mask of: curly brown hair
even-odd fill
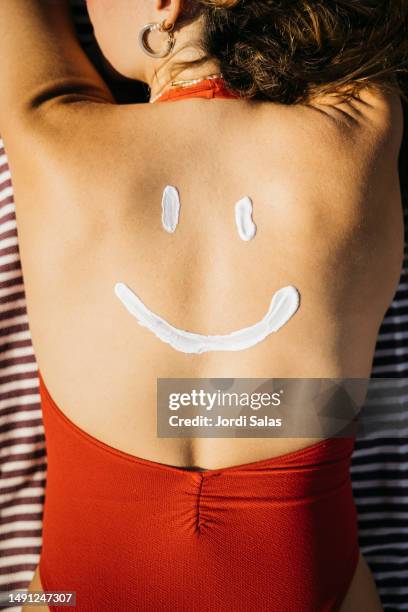
[[[356,94],[361,87],[374,84],[401,92],[403,75],[406,74],[408,55],[408,0],[192,0],[204,20],[204,34],[202,49],[205,55],[219,60],[221,71],[228,86],[246,97],[272,100],[286,104],[305,102],[317,94],[336,92]]]

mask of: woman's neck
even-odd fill
[[[180,62],[189,61],[177,59],[178,61],[170,62],[154,73],[151,80],[148,84],[150,88],[150,99],[153,100],[170,87],[172,82],[177,81],[189,81],[198,79],[202,79],[211,75],[220,75],[220,67],[218,62],[214,60],[207,60],[199,64],[193,64],[189,66],[176,67],[180,66]]]
[[[160,60],[153,60],[148,67],[146,77],[146,82],[150,89],[151,93],[151,99],[157,96],[168,88],[172,81],[198,79],[211,75],[220,73],[220,66],[218,61],[212,58],[205,58],[200,42],[203,35],[203,25],[199,19],[175,32],[176,39],[176,43],[170,57]]]

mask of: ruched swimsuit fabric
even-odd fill
[[[44,591],[76,591],[76,608],[80,612],[162,612],[331,612],[339,609],[355,572],[359,556],[356,512],[352,494],[349,469],[354,438],[335,438],[318,442],[304,449],[278,457],[220,469],[192,471],[137,457],[114,448],[85,432],[66,416],[53,400],[40,373],[40,389],[48,462],[43,522],[43,541],[39,567]],[[169,90],[159,101],[196,97],[237,97],[219,79],[204,81],[191,87]],[[51,604],[50,611],[73,609]]]

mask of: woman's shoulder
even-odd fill
[[[392,153],[398,152],[401,144],[403,126],[402,111],[400,98],[396,93],[384,91],[371,86],[361,89],[357,95],[346,97],[340,94],[329,94],[316,96],[307,103],[288,105],[264,102],[257,105],[249,104],[247,113],[222,112],[218,115],[224,125],[236,119],[246,125],[255,134],[262,132],[265,137],[260,142],[267,140],[271,131],[282,135],[291,143],[296,142],[299,150],[311,140],[323,147],[331,148],[353,146],[385,147]],[[33,138],[37,146],[63,147],[66,155],[72,149],[75,155],[77,148],[103,138],[110,141],[112,133],[125,139],[130,130],[136,139],[140,139],[141,147],[146,138],[154,140],[156,135],[177,129],[182,132],[184,122],[212,124],[207,117],[208,101],[180,102],[161,105],[142,104],[118,105],[109,100],[86,97],[82,99],[77,95],[56,97],[37,107],[19,128],[18,141],[23,136],[29,140]],[[234,103],[228,101],[230,110]],[[195,106],[197,112],[191,112]]]
[[[343,92],[324,94],[315,97],[307,104],[299,107],[299,115],[307,116],[307,124],[320,140],[321,146],[332,149],[336,153],[340,153],[343,149],[351,159],[364,153],[367,161],[378,151],[383,155],[397,156],[401,145],[403,129],[403,120],[401,98],[397,93],[372,86],[368,86],[360,89],[358,94],[347,96]]]
[[[322,95],[313,99],[309,103],[268,109],[266,105],[262,112],[263,131],[274,139],[278,138],[282,151],[287,157],[289,152],[293,165],[302,171],[303,183],[307,183],[307,177],[311,178],[311,185],[322,184],[328,194],[331,189],[336,192],[341,184],[348,189],[350,194],[364,192],[365,187],[369,192],[376,184],[380,191],[388,190],[391,180],[396,182],[398,170],[398,159],[402,141],[403,129],[403,117],[401,100],[398,94],[371,87],[366,87],[360,91],[358,96],[345,97],[338,94]]]
[[[306,104],[262,108],[262,132],[270,145],[265,147],[261,162],[264,169],[263,176],[274,176],[281,187],[280,193],[290,194],[291,202],[301,203],[296,209],[296,217],[304,226],[312,220],[319,219],[320,226],[327,228],[327,236],[331,239],[333,233],[348,235],[358,228],[363,229],[370,223],[370,232],[377,232],[385,223],[386,216],[390,225],[390,233],[400,231],[401,217],[401,207],[398,172],[398,161],[403,129],[402,107],[399,95],[366,87],[358,97],[346,98],[332,94],[317,98]]]

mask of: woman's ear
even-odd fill
[[[156,0],[156,10],[161,11],[166,11],[165,21],[168,26],[174,25],[177,21],[182,11],[183,5],[183,0]]]

